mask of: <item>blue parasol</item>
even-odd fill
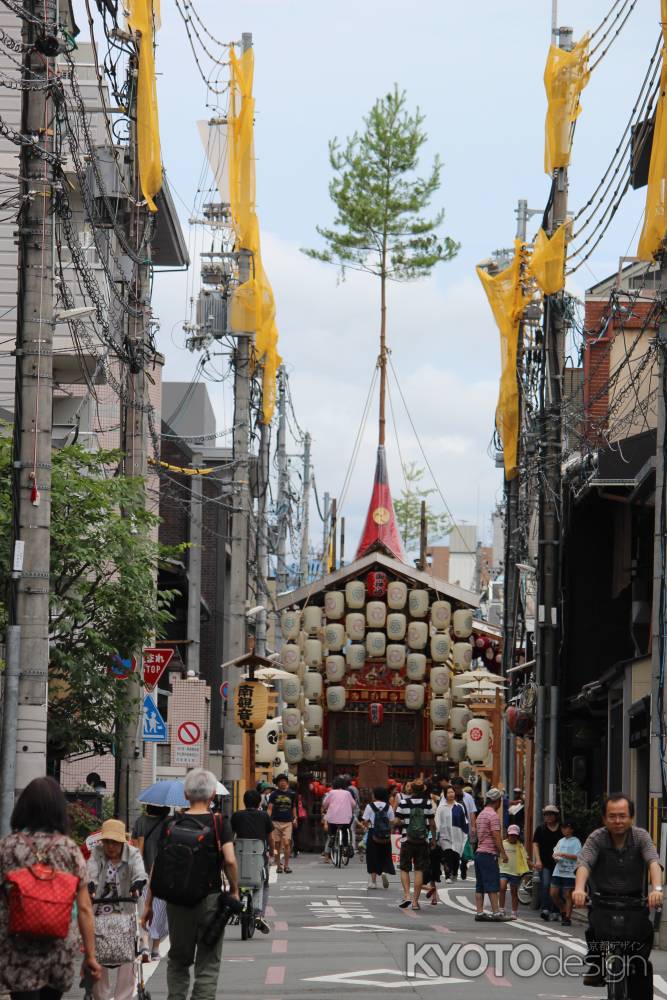
[[[144,804],[155,806],[165,806],[177,808],[183,808],[189,805],[184,793],[183,779],[169,779],[158,781],[143,791],[138,797],[138,801]],[[222,783],[218,782],[215,794],[225,796],[230,794]]]

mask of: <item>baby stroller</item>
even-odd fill
[[[139,1000],[152,1000],[144,981],[144,958],[145,950],[142,946],[142,935],[139,919],[138,907],[142,897],[133,896],[92,899],[93,906],[104,904],[111,908],[117,904],[132,904],[132,911],[102,913],[95,916],[95,939],[97,960],[102,966],[113,968],[129,962],[134,963],[136,978],[136,995]],[[84,990],[84,1000],[93,1000],[93,983],[90,973],[86,971],[80,985]]]
[[[240,923],[242,939],[246,940],[253,937],[256,927],[257,918],[263,915],[268,895],[268,861],[266,845],[263,840],[247,839],[240,838],[235,841],[235,847],[239,877],[239,891],[241,906],[241,912],[231,918],[230,923]]]

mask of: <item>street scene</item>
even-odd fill
[[[667,833],[667,359],[667,0],[514,0],[510,3],[379,0],[333,6],[299,0],[249,0],[236,8],[213,0],[0,0],[0,1000],[215,1000],[227,996],[291,1000],[340,994],[487,998],[496,989],[543,1000],[667,1000],[667,925],[663,920]]]

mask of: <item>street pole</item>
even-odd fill
[[[328,556],[330,541],[330,508],[331,500],[329,492],[325,492],[323,498],[323,521],[322,562],[321,567],[324,574],[326,574],[328,566]]]
[[[541,695],[538,701],[536,747],[540,741],[548,753],[539,758],[536,751],[535,798],[535,816],[540,816],[545,796],[552,802],[556,796],[557,734],[560,665],[559,660],[560,625],[560,531],[562,442],[561,437],[562,374],[564,362],[566,328],[564,312],[564,292],[545,298],[544,332],[545,336],[545,388],[546,396],[540,409],[541,430],[540,439],[540,455],[544,487],[540,490],[538,568],[538,636],[536,672]],[[555,171],[550,227],[552,234],[567,218],[568,178],[567,167]],[[568,51],[572,50],[572,28],[557,28],[560,47]]]
[[[262,422],[260,426],[260,435],[258,481],[257,544],[257,601],[261,608],[256,617],[255,648],[258,655],[266,656],[267,615],[268,593],[267,583],[268,573],[268,536],[267,509],[269,466],[270,425]]]
[[[151,350],[149,335],[150,295],[150,245],[141,252],[142,262],[136,264],[132,284],[128,288],[128,300],[134,304],[134,313],[127,316],[126,346],[129,356],[125,380],[126,396],[123,409],[122,444],[123,460],[122,471],[124,476],[145,482],[148,474],[148,412],[150,404],[149,381],[146,371],[147,358]],[[142,649],[128,650],[136,659],[136,668],[123,683],[127,699],[132,706],[132,713],[125,728],[119,735],[117,743],[118,795],[116,813],[130,831],[140,813],[139,795],[143,781],[143,704],[144,699]],[[135,87],[129,151],[134,197],[130,220],[130,237],[138,254],[149,213],[141,190],[136,122],[136,91]],[[138,53],[131,58],[128,70],[130,79],[135,79],[138,71]],[[150,43],[137,36],[136,46]]]
[[[187,637],[188,641],[187,652],[187,665],[188,673],[192,672],[197,676],[200,670],[201,606],[202,566],[202,520],[203,512],[202,503],[203,483],[201,475],[190,475],[188,574]],[[194,454],[192,463],[195,468],[201,468],[203,464],[203,454]]]
[[[0,768],[0,838],[10,833],[10,820],[13,809],[16,771],[17,710],[19,698],[20,656],[20,628],[16,625],[11,625],[6,628],[6,666],[4,674],[4,683],[2,705],[2,736]]]
[[[286,560],[287,529],[289,504],[288,495],[288,479],[286,445],[286,398],[285,371],[282,365],[278,371],[278,412],[277,457],[278,476],[277,499],[277,581],[278,594],[286,591],[288,586],[288,578]]]
[[[23,561],[19,572],[12,577],[9,621],[16,630],[8,634],[11,667],[10,700],[18,666],[18,696],[13,719],[11,707],[6,706],[4,724],[7,729],[3,751],[16,759],[7,761],[4,781],[15,771],[11,796],[22,791],[31,780],[47,773],[47,696],[48,688],[51,503],[52,400],[52,371],[54,320],[53,257],[54,217],[52,207],[53,166],[23,144],[20,155],[22,211],[19,217],[19,276],[13,452],[13,559]],[[40,3],[24,0],[22,25],[23,57],[23,79],[21,132],[32,137],[37,147],[47,156],[54,152],[53,113],[49,92],[35,84],[53,77],[53,58],[39,54],[34,46],[37,35],[48,34],[58,19],[56,0]],[[4,787],[4,811],[9,805],[10,789]],[[7,746],[15,725],[14,747]]]
[[[250,511],[249,466],[251,348],[254,331],[245,331],[237,335],[234,353],[233,508],[231,528],[231,552],[229,634],[229,657],[233,659],[245,654],[247,641],[248,554]],[[243,730],[238,726],[233,708],[239,679],[239,671],[231,667],[222,679],[228,683],[228,702],[230,709],[224,720],[223,776],[224,782],[240,782],[243,778]],[[242,247],[238,254],[238,278],[241,285],[250,280],[252,269],[252,252]],[[242,33],[242,48],[244,52],[252,48],[252,34]],[[232,793],[232,802],[237,800]]]
[[[308,581],[310,500],[311,474],[311,435],[307,431],[304,437],[302,515],[301,536],[300,561],[299,584],[302,588]]]

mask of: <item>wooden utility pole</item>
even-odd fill
[[[286,591],[288,587],[288,576],[286,558],[287,535],[289,503],[288,492],[289,488],[286,443],[286,400],[285,371],[282,365],[278,371],[278,411],[277,456],[278,477],[277,500],[277,584],[278,594]]]
[[[420,537],[419,560],[419,569],[424,573],[427,568],[427,557],[428,531],[428,521],[427,516],[426,501],[422,499],[420,511]]]
[[[231,562],[229,632],[229,655],[232,660],[246,653],[247,635],[248,554],[250,503],[249,473],[250,407],[251,347],[255,331],[244,331],[236,334],[236,347],[234,353],[234,410],[233,455],[234,460],[231,531]],[[226,713],[224,721],[223,776],[225,783],[242,781],[243,777],[243,731],[236,721],[234,711]],[[238,255],[238,284],[246,283],[252,275],[252,254],[247,248],[241,248]],[[233,707],[238,680],[238,670],[230,668],[225,670],[223,680],[228,683],[228,704]],[[252,48],[252,34],[242,33],[242,47],[244,52]]]
[[[307,431],[304,437],[302,505],[302,513],[300,559],[299,584],[302,588],[308,581],[310,501],[311,471],[311,436]]]
[[[130,219],[130,241],[142,262],[136,263],[132,283],[128,290],[128,300],[134,308],[127,314],[126,349],[129,356],[125,378],[125,397],[122,418],[123,475],[145,482],[148,472],[149,428],[148,424],[149,384],[146,367],[150,350],[149,333],[150,305],[150,259],[150,244],[140,251],[144,231],[148,223],[149,212],[141,190],[136,122],[136,88],[134,88],[135,100],[132,116],[129,153],[134,196]],[[126,687],[126,695],[133,707],[132,715],[123,732],[118,734],[116,756],[118,798],[116,804],[117,815],[131,831],[140,810],[139,797],[143,778],[143,674],[142,649],[127,651],[135,656],[136,669],[123,683]],[[131,79],[137,79],[138,53],[130,61],[128,72]],[[151,44],[149,40],[136,37],[136,45]]]
[[[58,17],[56,0],[23,0],[22,42],[24,47],[21,133],[33,139],[34,147],[22,145],[20,159],[22,208],[19,218],[19,265],[13,465],[13,563],[10,621],[15,633],[8,649],[12,662],[8,663],[16,705],[5,705],[5,723],[15,727],[15,793],[20,793],[32,779],[46,774],[51,511],[52,361],[54,327],[53,244],[53,154],[54,150],[53,109],[48,90],[34,84],[45,83],[53,77],[53,58],[36,52],[35,38],[55,35]],[[9,765],[3,776],[9,781],[12,761],[3,762]],[[9,817],[3,816],[3,834]]]
[[[187,670],[198,676],[200,671],[202,562],[203,479],[201,475],[190,475],[188,574],[187,635],[188,642],[187,651]],[[193,468],[200,469],[203,465],[203,455],[197,452],[192,459]]]
[[[540,462],[544,485],[540,492],[538,566],[538,611],[537,678],[539,689],[535,755],[535,816],[540,815],[545,796],[551,802],[556,796],[556,756],[559,688],[560,592],[561,459],[562,379],[564,361],[566,326],[564,311],[564,292],[545,298],[544,330],[545,374],[540,409]],[[568,168],[559,168],[554,174],[554,192],[550,223],[552,234],[567,218]],[[572,48],[572,28],[559,28],[559,46],[569,52]]]

